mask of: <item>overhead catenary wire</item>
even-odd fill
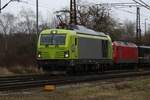
[[[128,10],[122,9],[118,9],[118,7],[113,7],[114,9],[122,11],[130,14],[135,15],[136,13]]]
[[[148,7],[150,8],[150,6],[148,4],[141,0],[139,0],[140,2],[144,4]]]
[[[150,6],[147,6],[147,3],[146,5],[141,2],[140,2],[136,0],[131,0],[138,4],[149,10],[150,10]]]
[[[24,2],[20,2],[26,4],[26,5],[30,5],[34,7],[35,7],[35,4],[34,3]],[[41,8],[44,8],[49,10],[50,8],[46,6],[39,4],[40,9]]]
[[[118,8],[123,8],[130,7],[128,8],[133,7],[139,6],[137,7],[145,6],[143,4],[135,2],[136,3],[109,3],[95,4],[98,5],[103,5],[108,6],[108,5],[114,8],[117,10],[118,10],[131,14],[137,14],[133,12],[128,10],[122,9],[116,9]],[[39,7],[42,8],[49,10],[50,8],[46,6],[39,4]],[[20,2],[22,3],[33,6],[35,6],[35,4],[27,2]],[[139,5],[134,5],[137,3]],[[145,16],[147,15],[143,15],[141,16]],[[117,7],[116,8],[116,6],[117,6]]]
[[[112,7],[116,10],[119,10],[123,12],[130,13],[128,14],[136,15],[136,13],[128,10],[123,9],[119,7]],[[147,17],[147,15],[141,14],[142,17]]]
[[[115,10],[119,10],[127,13],[136,15],[136,13],[128,10],[127,10],[121,8],[126,8],[139,7],[144,7],[142,5],[135,3],[131,3],[133,2],[129,3],[107,3],[95,4],[101,6],[114,8]],[[147,17],[146,15],[142,14],[141,13],[142,16]]]
[[[137,3],[103,3],[99,4],[95,4],[97,5],[111,7],[117,7],[115,6],[120,7],[133,7],[137,6]],[[138,6],[140,6],[139,4]]]

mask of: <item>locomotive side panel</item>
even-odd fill
[[[138,49],[134,47],[122,47],[122,62],[125,63],[138,63],[138,51],[137,53]]]
[[[78,44],[79,42],[78,47],[79,55],[79,59],[102,59],[102,54],[103,56],[102,51],[102,40],[98,39],[94,39],[90,38],[79,37],[78,41],[79,40]]]

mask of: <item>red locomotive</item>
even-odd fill
[[[114,41],[113,44],[113,55],[114,63],[117,64],[137,64],[138,62],[138,46],[136,44],[128,42],[116,41]]]

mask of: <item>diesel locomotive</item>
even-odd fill
[[[148,46],[137,46],[136,44],[127,42],[116,41],[112,43],[110,36],[105,34],[106,33],[98,32],[94,31],[83,26],[76,25],[75,27],[68,29],[48,29],[41,32],[39,38],[37,48],[37,61],[38,65],[44,69],[49,70],[57,70],[70,71],[74,70],[91,71],[102,71],[116,67],[113,65],[132,65],[142,64],[144,63],[148,65],[150,64],[150,47]]]

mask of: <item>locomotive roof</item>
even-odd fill
[[[118,41],[114,41],[113,44],[117,46],[121,46],[132,47],[137,47],[137,45],[133,43],[129,42]]]
[[[84,27],[86,26],[77,25],[73,25],[72,24],[71,29],[81,34],[83,33],[83,34],[96,35],[102,36],[106,36],[106,34],[102,32],[97,32],[91,29]]]

